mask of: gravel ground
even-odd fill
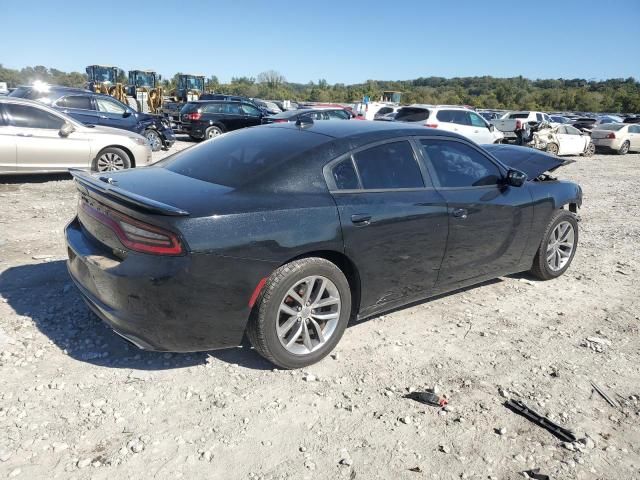
[[[537,468],[554,479],[640,479],[640,361],[638,283],[640,279],[640,154],[623,156],[603,155],[580,159],[558,172],[559,176],[580,182],[584,190],[580,243],[573,265],[561,279],[541,283],[525,275],[506,277],[350,326],[333,355],[305,371],[279,371],[246,346],[236,349],[195,354],[163,354],[140,351],[115,335],[88,311],[67,276],[62,228],[73,216],[76,195],[68,175],[1,179],[0,256],[0,477],[88,479],[139,478],[286,479],[500,479],[523,478],[522,471]],[[503,406],[506,397],[517,398],[575,432],[580,442],[566,444]],[[450,401],[445,409],[426,406],[404,397],[410,392],[436,386]],[[618,409],[608,405],[590,386],[593,380],[620,404]],[[173,150],[191,145],[180,141]]]

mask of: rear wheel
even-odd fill
[[[103,172],[116,171],[131,168],[131,160],[128,154],[122,149],[114,147],[107,147],[98,153],[98,154],[92,163],[91,171]]]
[[[223,134],[224,133],[221,128],[220,128],[216,126],[212,126],[208,128],[207,129],[205,133],[205,138],[208,139],[214,138]]]
[[[627,139],[616,152],[620,155],[624,155],[628,153],[630,148],[630,143]]]
[[[156,130],[152,129],[148,129],[143,133],[148,142],[153,152],[161,151],[163,145],[162,139],[160,135]]]
[[[552,217],[548,225],[537,252],[530,272],[539,279],[546,280],[556,278],[563,274],[569,267],[575,254],[578,240],[578,224],[575,215],[565,210],[559,210]]]
[[[593,156],[596,150],[595,144],[593,142],[589,142],[589,143],[586,148],[584,154],[584,156],[588,157]]]
[[[252,344],[261,355],[282,368],[302,368],[317,362],[331,352],[340,339],[348,323],[351,312],[351,294],[348,281],[342,271],[334,264],[322,258],[307,258],[291,262],[277,269],[268,279],[261,293],[246,332]]]
[[[556,155],[558,154],[559,148],[557,144],[553,143],[549,143],[546,147],[546,152]]]

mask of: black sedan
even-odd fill
[[[566,271],[575,255],[578,238],[577,211],[583,200],[580,186],[555,179],[549,173],[565,161],[533,149],[502,145],[481,147],[456,134],[440,130],[411,127],[403,123],[326,121],[313,123],[275,124],[236,131],[176,154],[148,168],[97,176],[74,170],[79,199],[77,215],[66,228],[69,272],[90,307],[118,333],[143,349],[186,352],[237,346],[246,334],[258,352],[282,368],[298,368],[317,362],[335,348],[351,317],[369,317],[412,302],[511,273],[529,271],[540,279],[554,279]]]

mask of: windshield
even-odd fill
[[[137,72],[135,75],[135,86],[138,87],[154,88],[155,84],[155,76],[153,73]]]
[[[102,83],[116,83],[117,79],[115,78],[114,69],[109,67],[93,67],[94,77],[94,81]]]
[[[201,91],[203,86],[202,84],[203,80],[193,76],[188,76],[190,77],[184,77],[180,80],[182,80],[183,89],[184,88],[191,90],[199,90]]]

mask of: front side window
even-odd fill
[[[469,116],[471,125],[475,127],[481,127],[486,128],[486,124],[484,120],[478,115],[474,113],[470,112],[469,111]]]
[[[56,102],[57,107],[76,109],[90,110],[94,110],[90,97],[85,95],[73,95],[64,97]]]
[[[567,134],[574,135],[579,135],[581,134],[580,130],[579,130],[572,126],[565,126],[565,127]]]
[[[331,119],[335,119],[346,120],[350,118],[348,114],[343,110],[332,110],[328,112],[327,112],[330,118]]]
[[[32,106],[7,103],[5,107],[11,119],[13,126],[23,128],[28,128],[47,129],[58,130],[63,126],[64,120],[56,115]]]
[[[257,108],[247,104],[242,104],[241,107],[242,110],[245,115],[254,116],[260,116],[260,112]]]
[[[338,190],[346,190],[357,189],[359,188],[359,184],[357,176],[351,157],[350,157],[336,164],[332,170],[332,175],[335,183]]]
[[[354,158],[364,189],[387,189],[410,188],[424,188],[424,182],[412,148],[408,141],[400,141],[372,147],[354,154]]]
[[[120,103],[114,100],[109,99],[104,97],[96,97],[96,101],[98,109],[101,112],[119,114],[124,114],[126,111],[126,107]]]
[[[427,159],[431,164],[441,187],[447,188],[485,186],[498,184],[502,177],[499,169],[492,161],[470,146],[460,142],[434,139],[421,140],[424,153]]]

